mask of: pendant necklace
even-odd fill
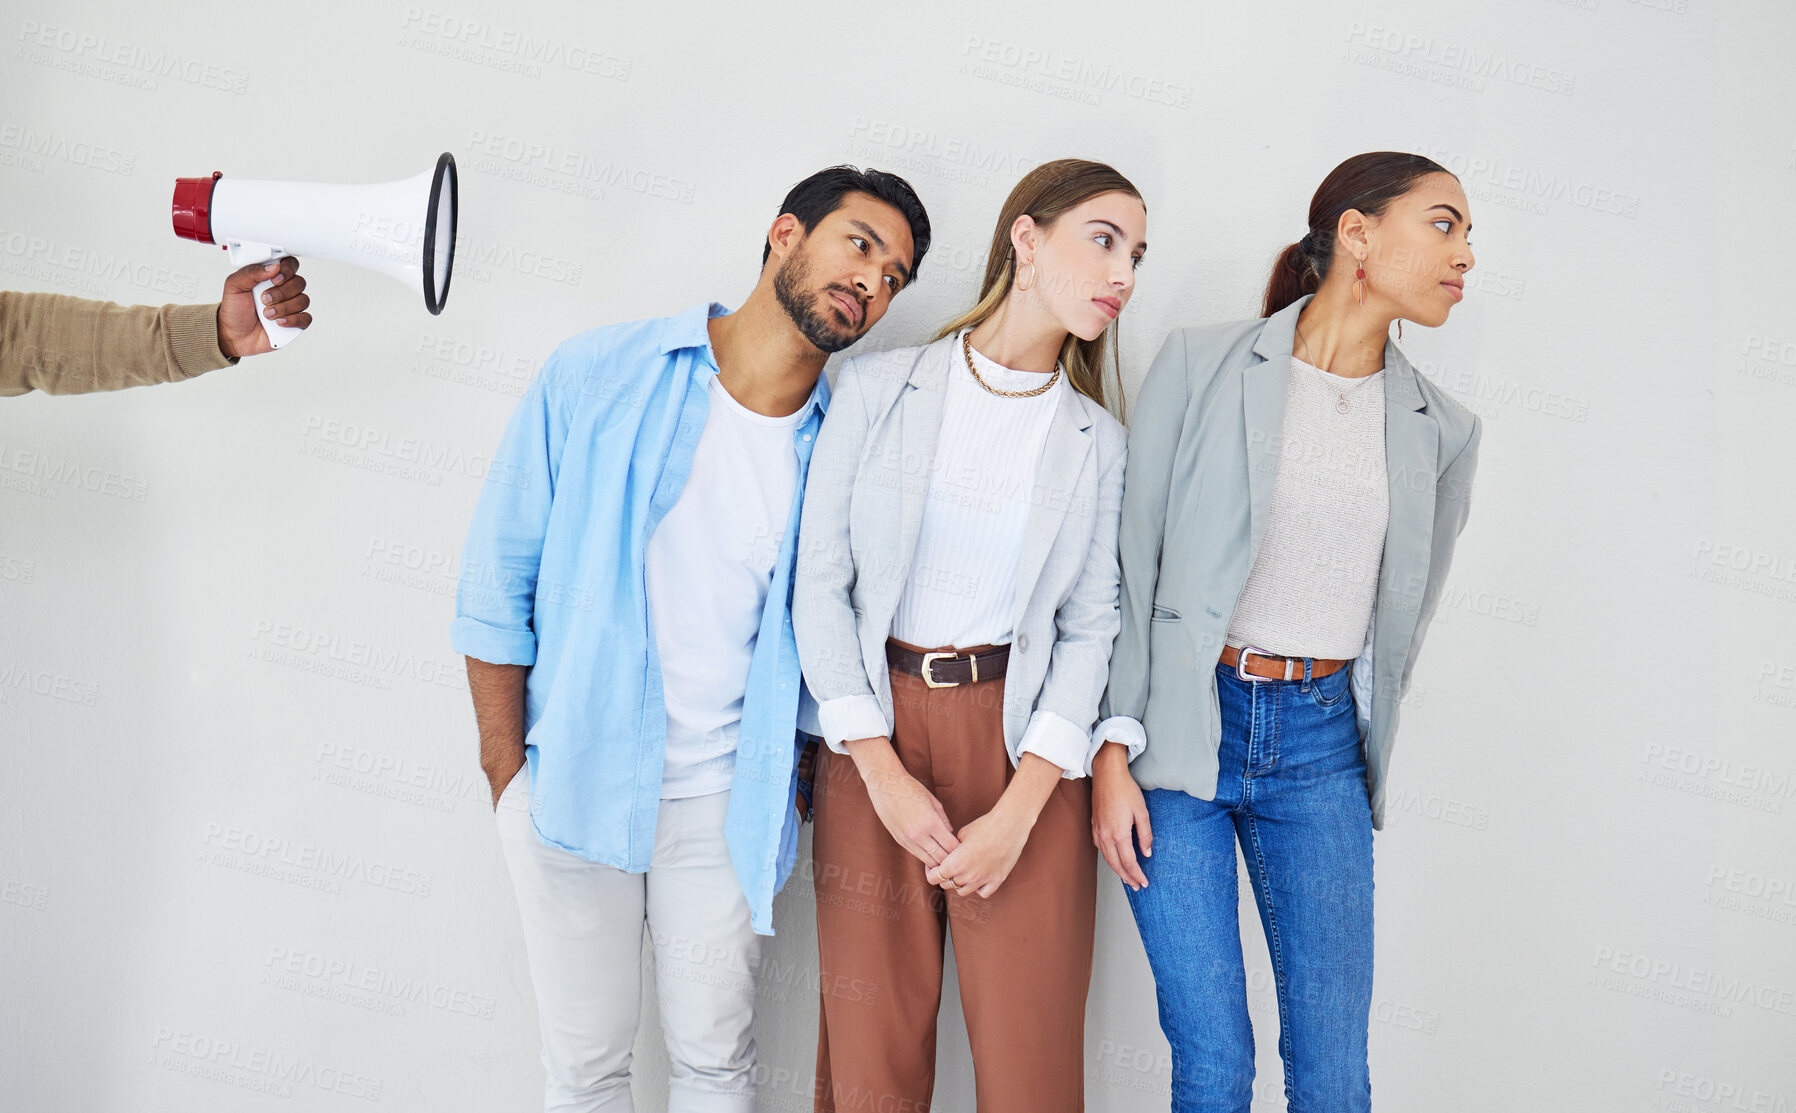
[[[1332,381],[1325,377],[1322,382],[1337,394],[1338,399],[1334,408],[1340,413],[1345,414],[1350,412],[1350,405],[1348,401],[1348,395],[1356,392],[1368,383],[1372,376],[1368,375],[1362,378],[1358,385],[1344,392],[1335,387]],[[1309,351],[1306,339],[1301,335],[1301,330],[1297,328],[1297,335],[1307,355]],[[1313,364],[1306,362],[1305,364],[1326,377],[1327,372]]]

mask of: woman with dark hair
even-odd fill
[[[792,618],[804,677],[818,709],[819,756],[814,844],[821,992],[816,1109],[927,1109],[932,1096],[945,934],[952,934],[982,1113],[1082,1110],[1085,1004],[1092,962],[1097,857],[1090,834],[1090,737],[1118,625],[1117,533],[1126,447],[1124,427],[1106,408],[1105,373],[1115,361],[1115,320],[1130,298],[1145,245],[1146,212],[1137,188],[1108,165],[1061,159],[1035,168],[1010,192],[995,229],[978,303],[926,345],[857,356],[843,363],[809,469]]]
[[[1173,331],[1145,378],[1131,427],[1120,540],[1121,627],[1112,658],[1093,767],[1094,841],[1124,885],[1156,979],[1161,1025],[1172,1046],[1174,1111],[1248,1110],[1255,1060],[1238,924],[1237,840],[1244,856],[1272,961],[1288,1107],[1342,1113],[1370,1108],[1367,1035],[1373,972],[1373,831],[1383,829],[1385,778],[1400,706],[1466,517],[1482,422],[1416,370],[1388,336],[1392,321],[1439,326],[1463,296],[1463,276],[1472,266],[1469,208],[1457,178],[1423,156],[1381,151],[1349,158],[1326,177],[1310,204],[1308,232],[1277,259],[1260,319]]]

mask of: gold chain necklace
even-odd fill
[[[974,378],[985,390],[996,395],[1011,397],[1026,397],[1038,395],[1052,387],[1058,379],[1060,372],[1060,366],[1057,362],[1053,375],[1043,385],[1027,390],[1012,391],[996,388],[987,383],[979,374],[974,364],[970,343],[970,328],[963,336],[963,351],[968,369]]]

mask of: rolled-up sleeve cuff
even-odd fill
[[[818,703],[818,720],[825,743],[834,753],[847,754],[846,742],[875,737],[889,736],[890,730],[877,697],[869,694],[844,696]]]
[[[1037,709],[1032,715],[1019,744],[1019,753],[1035,753],[1063,769],[1063,779],[1072,779],[1089,775],[1089,758],[1087,754],[1089,739],[1087,731],[1054,712]]]
[[[493,664],[534,665],[537,645],[533,632],[497,627],[466,616],[458,616],[452,623],[450,632],[452,647],[458,653]]]
[[[167,329],[170,348],[179,371],[187,379],[208,371],[238,364],[239,357],[226,357],[221,350],[217,327],[218,302],[199,305],[167,305],[164,318]]]
[[[1100,722],[1092,732],[1086,767],[1088,773],[1096,755],[1106,742],[1116,742],[1126,746],[1129,762],[1133,761],[1145,749],[1146,741],[1144,726],[1136,719],[1128,716],[1113,716]]]

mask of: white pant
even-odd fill
[[[669,1113],[750,1113],[755,1103],[751,1079],[757,1052],[751,1029],[761,939],[751,929],[749,908],[733,870],[723,834],[729,791],[660,802],[650,870],[642,875],[595,863],[541,841],[530,819],[528,767],[521,769],[499,797],[496,821],[520,910],[543,1043],[546,1113],[632,1113],[631,1064],[640,1011],[642,931],[646,920],[653,942],[658,1000],[671,1068]]]

